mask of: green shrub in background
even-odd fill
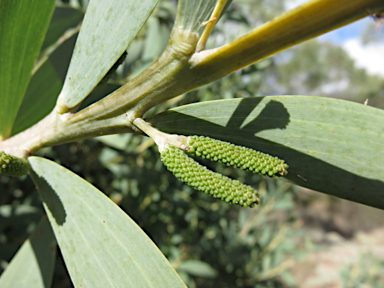
[[[108,84],[87,97],[125,50],[156,5],[156,1],[134,2],[99,1],[89,6],[64,85],[61,90],[61,77],[65,72],[65,54],[61,51],[68,42],[56,48],[58,35],[69,37],[78,30],[79,12],[69,8],[57,9],[48,30],[48,25],[54,6],[54,1],[29,1],[19,5],[0,2],[2,12],[8,15],[1,27],[1,66],[2,108],[0,126],[3,139],[0,150],[23,158],[41,148],[105,134],[140,131],[132,123],[155,104],[163,110],[178,103],[169,99],[205,84],[294,44],[366,15],[366,7],[374,12],[383,9],[381,1],[355,1],[351,4],[315,1],[253,31],[218,50],[195,51],[194,45],[204,47],[205,28],[215,23],[199,26],[209,18],[216,1],[180,1],[177,24],[196,32],[175,29],[168,47],[158,61],[144,70],[162,51],[166,42],[158,35],[167,35],[172,8],[165,3],[148,22],[147,37],[139,36],[128,49],[127,64],[120,69],[132,70],[128,84],[102,100],[96,101],[117,87]],[[211,168],[247,183],[261,183],[261,207],[256,210],[235,210],[195,192],[167,174],[155,149],[146,149],[152,142],[128,134],[98,140],[111,143],[112,149],[92,140],[53,149],[45,148],[36,153],[57,159],[89,180],[107,188],[106,194],[128,212],[150,234],[188,286],[253,286],[259,283],[276,287],[280,281],[274,278],[291,265],[294,244],[288,240],[295,232],[292,220],[281,226],[269,211],[290,211],[292,204],[291,184],[269,180],[221,166]],[[153,126],[169,133],[207,135],[257,149],[285,159],[290,166],[286,180],[334,195],[382,208],[380,156],[363,151],[369,138],[372,149],[380,149],[380,129],[381,110],[344,101],[313,97],[272,97],[232,99],[183,106],[158,115],[156,108],[151,110]],[[175,287],[184,286],[168,262],[134,222],[112,202],[92,186],[64,168],[43,158],[29,157],[32,168],[31,174],[38,189],[73,283],[76,287],[153,286]],[[0,278],[2,286],[49,287],[53,271],[55,239],[46,220],[42,220]],[[4,234],[2,242],[17,245],[17,239],[32,228],[29,224],[40,216],[38,195],[28,192],[20,198],[24,187],[10,194],[18,184],[9,179],[1,198],[17,198],[12,205],[2,205],[1,216],[19,224],[10,225],[3,221],[4,229],[11,227],[16,231]],[[216,93],[225,90],[224,98],[233,98],[226,87],[233,87],[241,78],[233,76],[197,92],[205,101],[217,97]],[[258,85],[258,72],[265,60],[243,71]],[[42,46],[39,59],[48,59],[36,63],[31,80],[29,74]],[[17,134],[48,114],[53,108],[52,112],[38,124],[22,133]],[[30,10],[34,20],[16,17]],[[241,96],[255,96],[256,87],[249,91],[245,90]],[[217,1],[217,7],[224,8],[225,1]],[[18,43],[17,49],[11,49],[10,43]],[[285,281],[290,282],[289,274],[284,273]],[[131,80],[142,69],[144,74]],[[31,29],[25,34],[26,22]],[[100,172],[103,164],[108,170]],[[47,29],[46,42],[42,44]]]
[[[369,287],[378,287],[382,286],[383,281],[383,277],[381,272],[384,267],[384,261],[378,259],[373,255],[369,253],[366,253],[361,255],[358,263],[354,264],[344,264],[340,272],[340,275],[343,283],[343,287],[347,287],[350,288],[355,287],[359,287],[363,283]]]

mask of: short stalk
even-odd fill
[[[188,137],[179,135],[171,134],[164,133],[153,127],[147,122],[140,118],[136,118],[133,122],[133,124],[154,140],[157,145],[159,149],[160,154],[161,153],[165,150],[171,145],[177,147],[181,149],[186,149],[186,145],[188,140]]]

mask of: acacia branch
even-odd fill
[[[174,97],[196,89],[287,48],[342,26],[366,16],[370,13],[376,13],[384,9],[384,0],[313,0],[265,24],[227,45],[214,49],[200,52],[196,52],[196,46],[199,40],[199,35],[190,30],[185,30],[176,22],[167,47],[158,60],[140,75],[108,96],[88,107],[74,114],[69,113],[60,115],[55,110],[39,123],[27,130],[7,140],[0,143],[0,150],[19,157],[25,156],[23,151],[32,152],[42,147],[51,146],[106,134],[133,132],[136,128],[132,123],[136,118],[140,118],[152,107]]]

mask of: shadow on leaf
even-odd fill
[[[270,99],[256,116],[253,112],[265,97],[254,97],[256,98],[232,99],[235,100],[220,103],[221,107],[216,111],[203,112],[205,103],[210,103],[206,110],[213,109],[212,101],[188,105],[192,109],[185,109],[186,113],[178,112],[178,108],[164,112],[155,116],[151,121],[154,126],[166,132],[188,135],[203,135],[245,146],[273,155],[285,160],[289,164],[288,174],[283,179],[292,183],[321,192],[374,207],[384,209],[384,182],[371,179],[354,174],[331,164],[296,150],[293,143],[290,147],[256,136],[259,132],[272,129],[280,129],[282,134],[290,124],[291,116],[284,103]],[[310,144],[312,140],[309,134],[306,139],[305,134],[300,141],[306,141]],[[221,116],[228,111],[232,111],[231,115]],[[224,123],[223,118],[228,118],[228,122],[224,125],[219,125]],[[196,114],[192,106],[196,105]]]
[[[66,219],[66,212],[62,202],[59,197],[49,184],[45,179],[40,177],[31,169],[31,175],[34,182],[38,189],[41,198],[43,202],[49,210],[54,218],[57,224],[61,226],[65,223]]]

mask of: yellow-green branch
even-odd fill
[[[367,16],[372,13],[384,10],[384,0],[314,0],[300,6],[261,26],[227,45],[211,50],[203,51],[194,55],[190,61],[194,68],[196,75],[201,75],[207,78],[209,82],[220,78],[235,71],[279,52],[287,48],[335,29]]]

